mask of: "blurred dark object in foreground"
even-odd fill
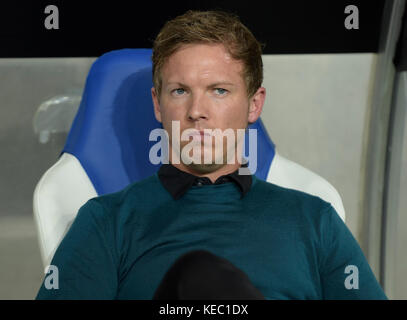
[[[227,260],[219,257],[205,250],[196,250],[185,254],[179,257],[165,275],[154,295],[153,300],[266,300],[261,292],[253,286],[248,277],[243,271],[237,268]]]

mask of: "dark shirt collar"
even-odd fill
[[[165,188],[173,197],[176,200],[183,196],[191,186],[195,185],[218,184],[232,182],[236,184],[239,188],[243,197],[250,189],[252,182],[252,175],[239,175],[239,170],[233,171],[235,172],[219,177],[213,184],[208,177],[199,177],[181,170],[170,164],[162,164],[158,172],[158,177]],[[241,166],[247,168],[247,164]]]

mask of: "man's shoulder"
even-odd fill
[[[139,202],[143,202],[149,199],[154,198],[157,200],[159,194],[163,192],[162,187],[156,174],[155,174],[136,182],[131,183],[122,189],[115,192],[102,195],[93,198],[88,201],[107,209],[109,211],[114,209],[118,209],[124,207],[132,207],[135,203]]]
[[[260,179],[255,177],[256,182],[254,186],[255,186],[259,189],[255,191],[263,192],[267,193],[271,195],[284,198],[297,199],[303,201],[319,202],[328,203],[319,197],[303,191],[292,188],[284,187],[271,182]]]
[[[259,195],[263,201],[270,202],[291,211],[310,212],[322,212],[333,208],[330,203],[317,196],[295,189],[283,187],[267,181],[256,178],[256,182],[253,191],[255,195]]]

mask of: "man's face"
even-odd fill
[[[169,154],[173,149],[178,156],[187,144],[200,147],[201,161],[194,161],[188,166],[195,171],[203,173],[211,172],[231,161],[231,155],[235,154],[234,163],[241,156],[232,152],[237,150],[237,143],[227,145],[227,138],[223,139],[223,153],[216,152],[215,148],[219,146],[214,139],[199,135],[199,131],[206,129],[220,129],[221,133],[228,129],[233,129],[236,143],[238,139],[237,129],[246,129],[248,122],[255,122],[260,115],[266,91],[261,87],[250,100],[247,95],[246,85],[242,75],[243,62],[232,59],[222,44],[195,44],[183,46],[168,58],[161,71],[162,83],[160,97],[152,87],[152,94],[156,119],[162,123],[164,129],[169,133]],[[172,132],[173,121],[179,120],[181,135],[187,128],[197,133],[195,137],[187,141],[181,141],[179,150]],[[211,154],[211,164],[204,160],[205,154]]]

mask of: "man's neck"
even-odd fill
[[[178,169],[196,176],[203,177],[207,177],[214,183],[219,177],[232,173],[237,170],[241,167],[241,164],[237,162],[238,163],[232,164],[226,164],[214,169],[214,171],[210,172],[203,172],[199,170],[197,170],[190,166],[186,165],[185,164],[181,162],[182,163],[174,163],[176,164],[171,163],[172,165]]]

